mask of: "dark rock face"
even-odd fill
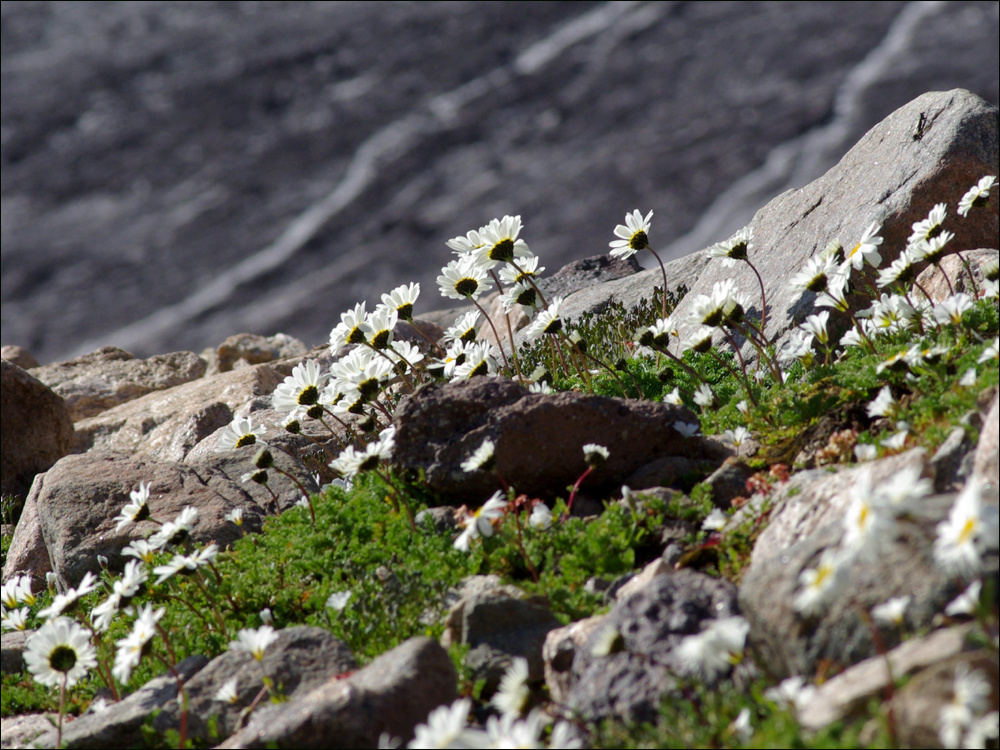
[[[568,706],[591,721],[614,716],[630,721],[653,721],[658,715],[662,699],[676,688],[676,674],[683,670],[672,652],[685,637],[699,633],[704,623],[713,618],[721,619],[739,614],[735,587],[728,582],[685,569],[655,577],[652,581],[618,603],[601,626],[597,626],[588,638],[587,647],[576,650],[572,670],[572,685],[567,700]],[[621,650],[606,656],[595,655],[590,651],[607,627],[614,628],[620,635],[624,645]]]
[[[838,137],[825,153],[806,153],[790,177],[762,181],[770,196],[813,178],[887,112],[926,91],[965,87],[996,103],[997,16],[993,2],[954,2],[926,7],[899,2],[866,4],[849,13],[825,3],[646,4],[630,6],[539,3],[529,11],[504,3],[283,4],[240,7],[131,4],[92,6],[5,2],[3,32],[4,336],[48,362],[112,343],[142,355],[214,345],[235,331],[287,332],[309,343],[323,341],[338,311],[405,281],[420,281],[428,295],[448,254],[443,241],[505,213],[524,215],[529,243],[549,268],[604,251],[625,211],[638,206],[656,208],[655,238],[667,243],[690,229],[721,192],[764,162],[777,146],[829,125]]]
[[[13,363],[3,360],[0,364],[0,466],[0,493],[25,496],[35,475],[45,471],[61,458],[71,452],[74,439],[74,430],[65,402],[48,387]]]
[[[424,469],[429,487],[455,502],[480,503],[499,487],[496,478],[486,471],[466,472],[459,466],[488,438],[494,441],[497,471],[518,491],[539,496],[561,495],[586,469],[581,446],[592,442],[607,447],[611,453],[604,465],[587,478],[583,486],[588,492],[618,489],[625,479],[640,467],[659,457],[677,456],[720,461],[725,459],[724,449],[700,438],[684,438],[672,426],[675,421],[694,422],[695,416],[685,407],[645,401],[632,401],[567,392],[553,395],[531,394],[513,381],[478,376],[464,383],[424,386],[397,407],[396,449],[392,460],[402,469]]]

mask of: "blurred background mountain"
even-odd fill
[[[673,258],[725,238],[775,194],[818,177],[883,116],[925,91],[964,87],[997,104],[1000,37],[997,2],[556,2],[534,3],[8,2],[2,3],[2,150],[2,343],[23,345],[44,363],[114,344],[140,355],[215,345],[233,332],[290,333],[311,345],[323,342],[345,308],[410,280],[423,285],[417,312],[445,307],[433,280],[451,256],[445,241],[506,213],[522,215],[525,239],[551,273],[570,260],[607,252],[613,229],[630,209],[655,210],[651,240]]]

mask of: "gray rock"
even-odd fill
[[[572,667],[577,651],[585,647],[592,634],[599,629],[604,627],[607,620],[607,615],[597,615],[549,631],[543,645],[543,655],[545,680],[552,701],[558,704],[565,704],[569,697],[571,688],[574,683]]]
[[[13,576],[20,573],[29,573],[32,577],[34,589],[43,585],[46,573],[51,571],[51,564],[42,534],[37,509],[37,497],[44,483],[44,474],[40,474],[33,483],[14,531],[3,568],[2,580],[6,582]]]
[[[419,511],[415,517],[415,521],[418,526],[428,524],[433,527],[436,531],[445,533],[453,531],[457,528],[457,523],[455,519],[455,508],[448,506],[441,506],[439,507],[429,508]]]
[[[269,365],[263,364],[196,380],[161,391],[153,392],[76,423],[78,452],[94,449],[112,450],[167,461],[181,461],[198,443],[231,421],[234,413],[244,413],[251,402],[272,392],[282,378]]]
[[[119,702],[111,705],[107,710],[99,713],[88,713],[71,722],[64,723],[61,747],[73,749],[78,748],[131,748],[143,744],[142,727],[149,715],[173,701],[177,695],[177,682],[173,674],[165,673],[149,681],[142,687]],[[181,681],[185,683],[209,662],[204,656],[194,655],[182,660],[174,668]],[[35,745],[41,747],[56,747],[57,732],[51,730],[35,741]]]
[[[73,425],[64,401],[35,377],[9,361],[3,360],[0,364],[0,494],[25,496],[35,475],[46,470],[72,450],[74,438]]]
[[[1000,395],[994,395],[993,400],[983,424],[978,443],[974,456],[973,471],[973,479],[984,484],[991,484],[995,492],[1000,485]]]
[[[44,714],[29,714],[17,716],[0,718],[0,748],[7,749],[31,747],[34,739],[52,729],[52,723],[50,717]]]
[[[528,660],[530,680],[541,680],[544,674],[542,650],[546,634],[561,625],[544,601],[540,599],[526,600],[520,591],[511,587],[465,586],[467,592],[450,609],[446,619],[442,645],[463,644],[470,646],[465,661],[476,679],[484,679],[486,683],[483,693],[487,698],[495,691],[504,673],[514,659],[521,656]]]
[[[966,459],[973,447],[963,427],[956,427],[951,431],[946,439],[938,448],[929,462],[935,476],[934,487],[936,492],[944,492],[959,489],[958,484],[964,484],[966,477],[961,472]]]
[[[36,499],[41,534],[55,573],[64,585],[75,585],[87,571],[98,572],[97,554],[107,556],[111,570],[120,571],[126,562],[120,552],[131,540],[153,534],[158,527],[149,519],[116,532],[116,518],[129,499],[129,492],[139,487],[140,482],[151,483],[149,502],[152,518],[171,521],[188,504],[198,509],[200,518],[190,534],[195,542],[215,542],[223,546],[241,537],[244,531],[223,517],[231,510],[242,507],[244,515],[243,530],[258,531],[268,510],[276,511],[275,503],[263,507],[255,501],[249,487],[224,474],[225,457],[207,467],[154,461],[144,458],[103,451],[92,451],[82,455],[68,456],[46,473]],[[285,480],[274,479],[275,490],[290,498],[299,496],[298,490]]]
[[[383,732],[406,742],[413,738],[416,725],[424,722],[431,711],[443,704],[450,704],[457,696],[455,671],[447,652],[431,639],[421,637],[408,640],[400,646],[380,656],[364,668],[344,679],[330,681],[301,697],[255,716],[247,726],[219,746],[225,748],[339,748],[376,747]]]
[[[881,225],[883,268],[903,251],[913,223],[924,218],[935,203],[945,201],[954,207],[965,191],[982,176],[995,173],[998,160],[997,108],[974,94],[961,90],[927,93],[901,107],[875,126],[826,174],[801,189],[784,192],[758,211],[750,225],[754,236],[748,257],[763,278],[767,299],[766,334],[775,341],[813,312],[814,292],[799,296],[788,284],[790,277],[834,238],[851,247],[872,221]],[[710,264],[699,276],[674,314],[684,321],[699,294],[709,294],[714,284],[732,278],[754,303],[751,315],[760,319],[760,285],[750,266],[741,262],[731,269],[720,262]],[[991,247],[1000,229],[996,212],[981,212],[967,220],[947,224],[957,234],[950,244],[955,250]],[[914,129],[919,121],[927,122],[923,137],[914,140]],[[755,354],[748,343],[742,348],[745,357]],[[864,272],[873,280],[875,274],[867,265]]]
[[[906,612],[907,629],[911,632],[927,626],[960,591],[954,580],[941,573],[932,559],[936,525],[947,516],[955,496],[939,495],[924,499],[915,518],[898,520],[899,535],[883,540],[884,547],[874,560],[854,559],[843,573],[849,585],[840,588],[820,614],[805,616],[795,611],[793,604],[800,588],[799,577],[804,569],[815,567],[823,551],[839,544],[843,534],[843,519],[837,519],[791,545],[773,549],[775,556],[755,555],[740,587],[740,606],[752,627],[748,638],[761,664],[776,679],[815,672],[820,662],[826,660],[834,667],[846,668],[877,653],[870,628],[859,612],[869,610],[893,597],[909,595],[913,598]],[[898,629],[880,625],[881,642],[891,649],[900,639]],[[804,492],[805,503],[814,499]]]
[[[700,439],[685,439],[671,426],[677,420],[692,422],[696,417],[684,407],[651,402],[616,399],[569,392],[552,395],[530,394],[515,382],[497,378],[478,377],[459,384],[423,386],[401,403],[396,412],[396,447],[392,461],[402,470],[424,470],[428,485],[450,503],[483,501],[499,486],[495,477],[484,471],[467,473],[459,466],[488,438],[494,440],[497,471],[520,492],[536,496],[566,495],[566,486],[573,484],[586,468],[581,447],[589,442],[604,445],[611,451],[607,462],[587,478],[581,489],[591,495],[618,489],[631,472],[657,458],[676,456],[714,461],[716,466],[726,457],[722,448]]]
[[[727,509],[731,506],[732,500],[738,497],[747,496],[746,482],[753,473],[748,466],[741,461],[728,458],[725,463],[709,476],[705,481],[712,488],[712,501],[718,508]]]
[[[37,360],[32,356],[30,352],[22,347],[14,345],[5,345],[0,348],[0,359],[10,362],[26,370],[39,366]]]
[[[201,377],[206,373],[206,363],[193,352],[177,352],[138,359],[130,353],[112,346],[105,346],[95,352],[70,360],[35,368],[34,375],[64,399],[74,422],[97,415],[108,409],[155,391],[165,390]]]
[[[189,700],[188,721],[188,738],[219,741],[240,729],[242,710],[251,704],[263,688],[262,675],[266,675],[288,701],[295,701],[327,682],[356,669],[357,664],[347,645],[322,628],[299,626],[277,631],[277,640],[266,649],[262,660],[258,662],[249,653],[232,649],[214,659],[184,685]],[[154,728],[161,734],[178,725],[180,712],[177,701],[165,705],[153,722]],[[217,701],[215,695],[225,682],[236,677],[238,699],[234,704]],[[209,719],[215,717],[216,736],[209,735]],[[259,707],[266,707],[269,703],[266,699]]]
[[[630,595],[622,596],[601,627],[595,627],[583,647],[576,650],[572,668],[572,683],[566,701],[567,706],[589,722],[614,717],[628,721],[655,721],[663,699],[674,692],[677,686],[675,675],[683,668],[673,651],[684,637],[700,632],[708,619],[729,617],[738,614],[735,587],[728,582],[686,569],[653,576],[649,582]],[[621,636],[621,648],[607,655],[595,655],[592,651],[596,643],[606,637],[605,628],[613,628]]]
[[[2,659],[0,659],[0,673],[5,675],[20,673],[25,667],[23,656],[26,649],[26,641],[35,631],[4,631],[0,637],[2,644]]]
[[[836,721],[849,718],[857,712],[864,710],[871,698],[884,692],[890,680],[900,680],[937,662],[945,660],[963,651],[966,639],[973,627],[967,625],[935,631],[925,636],[913,638],[901,644],[887,653],[872,657],[853,666],[820,685],[810,699],[797,713],[797,719],[807,730],[816,731]],[[887,660],[892,673],[887,670]]]

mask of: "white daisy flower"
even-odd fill
[[[890,416],[895,410],[896,406],[896,402],[892,395],[891,390],[889,386],[883,386],[873,401],[867,406],[867,413],[869,417]]]
[[[214,452],[228,452],[248,445],[265,444],[260,438],[267,430],[264,426],[252,427],[251,417],[236,417],[220,435]]]
[[[882,604],[875,606],[872,610],[872,617],[877,622],[898,627],[902,625],[904,621],[905,612],[912,598],[910,595],[895,597],[891,598]]]
[[[543,334],[556,334],[563,328],[563,322],[560,316],[560,311],[564,298],[558,295],[552,299],[546,309],[538,312],[532,321],[525,329],[524,334],[530,341]]]
[[[463,300],[476,300],[484,293],[490,290],[492,286],[487,273],[482,267],[478,265],[473,256],[464,256],[448,263],[442,270],[442,274],[436,279],[442,295],[448,298]]]
[[[480,314],[479,310],[472,310],[459,317],[454,324],[447,329],[443,337],[449,341],[473,342],[476,340],[478,325]]]
[[[279,637],[274,628],[268,625],[264,625],[258,629],[240,629],[237,640],[231,641],[229,645],[231,650],[248,652],[258,661],[263,659],[264,651]]]
[[[330,373],[321,373],[319,365],[314,360],[308,360],[295,366],[292,372],[275,390],[272,395],[272,405],[278,411],[289,412],[303,407],[307,408],[319,402],[321,392],[330,378]]]
[[[229,521],[238,526],[242,527],[243,523],[243,508],[235,508],[224,514],[224,520]]]
[[[68,690],[87,674],[89,670],[97,665],[96,652],[90,641],[89,633],[81,626],[68,618],[56,617],[48,622],[26,641],[26,648],[23,657],[28,670],[39,684],[48,687],[59,687],[64,681]]]
[[[491,375],[497,372],[497,363],[491,352],[490,344],[484,341],[465,345],[463,361],[454,367],[451,382],[457,382],[481,375]]]
[[[494,532],[492,521],[501,518],[508,503],[507,498],[498,490],[484,505],[473,513],[465,522],[464,530],[456,540],[453,546],[462,551],[469,551],[471,540],[477,537],[491,537]]]
[[[750,627],[748,621],[742,617],[736,616],[711,621],[708,627],[700,633],[684,638],[678,646],[675,653],[685,674],[699,675],[711,683],[718,676],[726,673],[742,659],[746,636]]]
[[[545,271],[544,267],[539,268],[539,258],[533,255],[529,257],[518,258],[516,266],[510,265],[506,265],[499,270],[499,274],[501,281],[508,285],[527,284],[529,279],[534,278],[538,276]]]
[[[413,307],[420,294],[420,287],[418,283],[411,283],[409,284],[404,284],[394,289],[388,294],[382,294],[381,298],[384,306],[385,307],[396,312],[399,319],[406,321],[412,321],[412,313]]]
[[[989,198],[991,188],[996,182],[996,176],[984,176],[971,188],[966,192],[960,200],[958,205],[957,214],[967,217],[970,210],[975,207],[980,207],[986,204]]]
[[[882,439],[880,442],[882,446],[891,450],[901,450],[905,445],[909,433],[909,429],[901,429],[890,437]]]
[[[150,488],[150,484],[145,482],[140,482],[139,488],[130,492],[130,502],[124,506],[117,519],[116,532],[121,532],[129,523],[142,521],[149,517],[150,513],[150,509],[148,503]]]
[[[166,612],[165,608],[153,609],[151,604],[146,604],[140,611],[137,619],[129,636],[116,643],[117,651],[112,673],[123,685],[128,683],[133,669],[138,665],[141,660],[145,646],[156,634],[156,625]]]
[[[495,446],[492,440],[485,439],[478,449],[467,459],[461,463],[461,467],[467,474],[482,469],[487,470],[492,467],[494,460],[494,456]]]
[[[325,603],[325,607],[332,609],[338,612],[344,611],[352,595],[352,591],[348,590],[336,592],[330,594]]]
[[[196,507],[186,505],[176,519],[164,523],[156,533],[149,538],[149,543],[156,549],[161,550],[170,544],[178,544],[184,540],[197,522],[199,513]]]
[[[531,257],[531,253],[526,243],[518,238],[522,226],[520,216],[507,216],[502,219],[494,219],[487,225],[479,229],[479,235],[482,245],[469,251],[470,254],[482,268],[487,269],[493,268],[497,263],[510,263],[518,259]]]
[[[39,617],[45,619],[55,618],[72,609],[82,597],[94,591],[98,583],[95,574],[89,571],[85,573],[78,587],[68,589],[65,593],[56,595],[53,599],[50,606],[38,612]]]
[[[531,697],[531,690],[528,685],[529,671],[527,659],[518,656],[512,662],[501,679],[498,690],[494,695],[491,702],[503,715],[522,716]]]
[[[695,403],[705,409],[713,407],[716,402],[716,398],[710,387],[706,383],[702,383],[695,392],[693,396]]]
[[[151,544],[146,540],[139,539],[134,541],[123,549],[122,555],[134,557],[138,560],[147,564],[152,564],[158,549]]]
[[[945,324],[950,323],[954,325],[960,325],[964,314],[973,307],[973,301],[971,297],[964,293],[957,293],[949,297],[933,307],[933,317],[938,323]]]
[[[533,508],[528,520],[529,525],[540,530],[547,530],[551,525],[553,517],[552,511],[542,502],[538,502]]]
[[[379,306],[367,319],[369,329],[366,339],[368,345],[377,350],[387,350],[393,342],[393,331],[399,319],[398,312],[393,308]]]
[[[772,701],[780,707],[793,713],[798,713],[810,702],[817,689],[815,685],[808,684],[803,676],[794,676],[784,680],[778,686],[765,690],[765,697]]]
[[[878,235],[881,226],[874,222],[866,228],[857,244],[846,255],[843,266],[849,265],[856,270],[861,270],[865,262],[874,267],[878,267],[882,260],[881,256],[878,251],[878,247],[884,239]]]
[[[944,611],[947,616],[954,617],[960,615],[975,615],[979,605],[982,586],[982,579],[976,579],[957,597],[947,605]]]
[[[230,704],[234,704],[238,702],[239,698],[237,687],[238,683],[237,678],[233,677],[225,682],[214,694],[214,700],[224,703]]]
[[[23,607],[16,609],[3,609],[2,617],[0,615],[0,626],[3,630],[20,631],[24,631],[27,627],[27,623],[30,612],[29,607]]]
[[[452,249],[454,253],[460,256],[464,256],[481,247],[484,243],[477,230],[471,230],[464,236],[456,237],[446,242],[447,246]]]
[[[977,359],[978,364],[989,362],[996,364],[1000,363],[1000,337],[995,337],[994,341],[987,347],[983,351]]]
[[[739,260],[746,260],[749,248],[752,244],[752,228],[748,226],[739,230],[727,240],[711,246],[706,252],[708,258],[722,258],[725,267],[732,267]]]
[[[687,423],[680,421],[675,421],[672,426],[674,430],[681,434],[684,437],[691,437],[696,435],[700,430],[700,424],[696,423]]]
[[[714,508],[705,519],[702,524],[701,529],[709,531],[716,531],[724,528],[729,519],[726,515],[720,508]]]
[[[980,483],[971,479],[959,494],[950,511],[948,519],[939,523],[933,551],[935,562],[946,575],[953,575],[968,580],[980,572],[982,561],[979,546],[980,538],[997,538],[995,504],[988,510],[982,502]]]
[[[632,213],[625,215],[625,225],[617,225],[614,231],[615,235],[620,238],[609,243],[612,257],[621,258],[627,258],[649,247],[648,235],[650,230],[650,222],[653,214],[651,210],[644,218],[639,210],[635,209]]]
[[[803,570],[799,577],[800,589],[793,602],[793,606],[796,611],[805,616],[818,615],[824,610],[829,602],[840,590],[845,583],[844,564],[847,558],[842,553],[828,548],[822,554],[817,567]]]
[[[682,405],[683,402],[679,392],[679,388],[675,387],[671,392],[662,397],[662,401],[665,403],[675,405]]]
[[[466,741],[468,715],[472,706],[471,700],[467,698],[456,700],[451,706],[440,706],[428,715],[426,724],[418,724],[414,729],[415,738],[408,744],[408,748],[443,748],[473,746]]]
[[[359,344],[365,342],[370,332],[367,320],[366,302],[355,304],[355,307],[341,314],[341,323],[332,329],[330,335],[330,350],[333,355],[347,344]]]
[[[609,457],[610,453],[606,447],[598,444],[590,443],[583,446],[584,459],[588,466],[595,468],[599,468]]]
[[[830,278],[838,272],[836,259],[832,257],[825,257],[821,254],[810,258],[799,272],[793,275],[789,281],[789,286],[792,291],[799,292],[798,296],[807,291],[816,293],[827,291]]]
[[[947,203],[938,203],[931,210],[926,218],[912,225],[912,232],[908,240],[908,245],[914,245],[922,241],[935,238],[940,232],[942,224],[946,216]]]

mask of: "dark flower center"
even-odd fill
[[[637,251],[649,247],[648,239],[646,233],[640,230],[632,235],[629,244],[630,248]]]
[[[382,350],[388,348],[391,331],[387,330],[382,330],[375,334],[372,339],[371,344],[373,348]]]
[[[456,282],[455,289],[458,294],[468,297],[475,293],[479,287],[479,283],[476,279],[464,278]]]
[[[480,364],[475,367],[469,374],[469,378],[479,375],[484,375],[488,374],[488,364],[484,359]]]
[[[377,455],[367,457],[360,465],[358,470],[361,472],[365,472],[373,470],[378,467],[379,459]]]
[[[238,448],[242,447],[256,443],[257,437],[254,433],[248,433],[241,436],[236,442],[234,447]]]
[[[813,292],[818,292],[825,291],[827,288],[828,282],[826,274],[822,273],[812,279],[806,287],[807,290]]]
[[[711,337],[706,337],[706,338],[698,342],[692,347],[695,352],[700,353],[705,353],[711,349]]]
[[[358,388],[363,400],[369,400],[378,392],[379,386],[379,382],[377,378],[370,378],[360,384]]]
[[[536,302],[537,296],[535,290],[529,286],[517,296],[516,301],[519,305],[530,306],[534,306]]]
[[[508,237],[496,243],[489,253],[489,258],[494,261],[509,262],[513,260],[514,256],[514,241]]]
[[[347,343],[354,344],[364,343],[365,339],[365,335],[359,325],[352,329],[347,338]]]
[[[258,452],[255,458],[255,467],[259,469],[265,469],[273,466],[273,454],[266,447]]]
[[[324,411],[323,407],[317,404],[310,407],[306,412],[307,416],[313,419],[319,419],[323,415]]]
[[[298,398],[298,403],[301,405],[312,405],[317,403],[319,398],[319,389],[314,385],[308,385],[300,391]]]
[[[748,246],[745,241],[741,241],[733,246],[728,253],[728,257],[739,260],[747,260],[747,254]]]
[[[259,470],[252,475],[251,480],[256,483],[263,485],[267,485],[268,476],[266,470]]]
[[[298,420],[294,420],[287,423],[285,426],[286,431],[293,434],[299,434],[301,431],[301,426]]]
[[[397,308],[397,311],[399,318],[405,321],[409,321],[412,319],[412,315],[413,303],[404,303]]]
[[[656,343],[656,339],[652,331],[647,328],[643,330],[638,338],[638,342],[640,345],[649,347]]]
[[[77,652],[72,648],[65,645],[57,645],[49,655],[49,663],[51,668],[56,671],[64,673],[68,673],[74,666],[77,660]]]
[[[544,333],[549,334],[553,334],[558,332],[562,329],[563,325],[562,319],[557,317],[547,324],[543,330]]]
[[[711,327],[717,327],[722,321],[724,317],[724,313],[722,309],[716,308],[706,315],[703,321],[704,325]]]
[[[940,223],[929,229],[926,235],[926,239],[932,239],[940,235],[943,229],[942,225]]]

